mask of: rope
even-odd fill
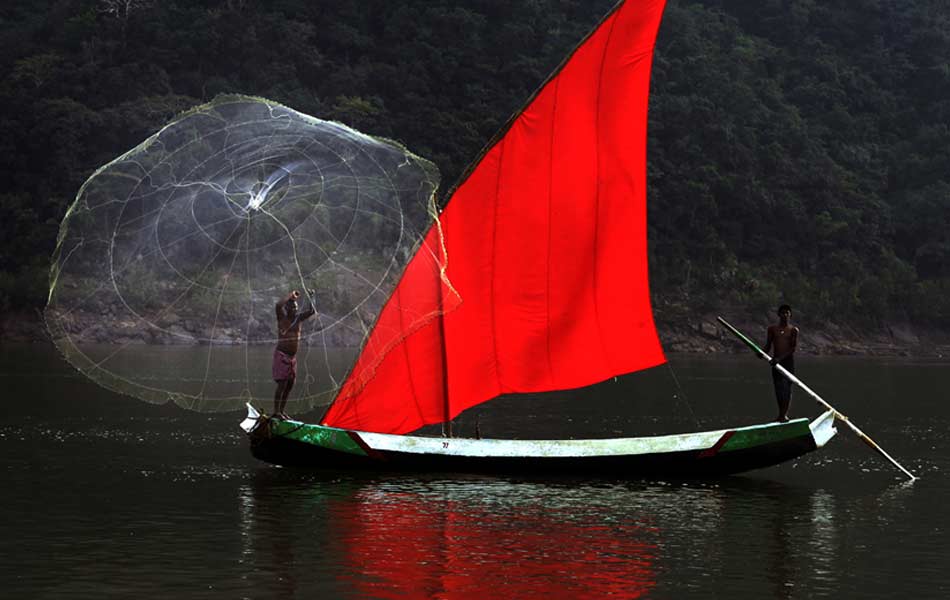
[[[279,434],[275,433],[273,419],[265,414],[261,414],[257,419],[257,423],[249,435],[251,445],[255,446],[275,437],[280,437],[287,438],[307,425],[303,423],[285,433]]]
[[[677,392],[673,396],[677,401],[681,401],[686,406],[694,425],[698,429],[701,427],[700,422],[696,416],[687,397],[686,393],[680,384],[673,369],[668,361],[666,365],[675,385]]]

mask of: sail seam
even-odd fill
[[[610,356],[606,349],[599,307],[599,280],[598,276],[599,266],[599,254],[598,249],[599,243],[601,176],[600,126],[601,118],[601,101],[605,66],[607,61],[607,56],[617,19],[616,13],[612,18],[605,42],[601,58],[597,84],[597,96],[595,104],[595,130],[597,151],[595,155],[595,183],[593,253],[592,283],[594,300],[593,304],[594,318],[604,360],[612,371]]]
[[[492,237],[490,299],[489,305],[491,313],[490,318],[492,330],[492,341],[495,376],[499,392],[503,388],[498,350],[497,331],[497,323],[495,303],[495,284],[497,272],[496,264],[497,244],[497,217],[500,200],[501,178],[507,138],[503,138],[498,144],[499,154],[493,209],[493,220]]]
[[[556,119],[560,77],[556,77],[554,81],[551,122],[549,156],[548,161],[549,166],[548,173],[548,225],[546,269],[546,320],[547,326],[545,331],[548,370],[552,383],[555,379],[551,349],[551,333],[552,329],[550,309],[551,303],[551,264],[552,228],[554,195],[554,171],[553,166],[554,158]]]
[[[414,369],[411,368],[411,358],[409,355],[408,344],[406,344],[404,339],[400,345],[407,367],[406,369],[407,377],[413,404],[421,421],[425,423],[425,419],[419,404],[418,394],[414,383],[413,374]],[[398,312],[399,316],[400,328],[402,331],[404,327],[403,314],[400,309]],[[395,292],[399,299],[398,304],[402,306],[401,295],[401,288],[397,286]]]

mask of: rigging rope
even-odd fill
[[[673,395],[673,399],[685,405],[691,417],[693,424],[697,429],[701,429],[701,425],[693,410],[690,402],[686,394],[685,390],[680,384],[674,370],[668,361],[665,364],[672,378],[677,391]]]

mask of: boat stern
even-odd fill
[[[838,432],[834,426],[835,418],[835,412],[832,410],[828,410],[812,421],[809,425],[811,432],[815,442],[816,448],[821,448]]]

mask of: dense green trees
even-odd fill
[[[947,71],[949,10],[935,2],[762,1],[671,5],[665,20],[656,71],[651,153],[654,199],[652,219],[655,269],[667,294],[676,288],[699,304],[739,303],[766,306],[779,296],[820,318],[906,318],[948,325],[946,254],[950,200],[945,181],[950,177],[946,103],[950,76]]]
[[[702,310],[727,305],[762,311],[782,299],[817,318],[905,318],[950,328],[950,9],[940,0],[885,2],[878,0],[669,0],[656,55],[650,118],[650,235],[653,285],[658,305],[668,310]],[[59,221],[84,179],[96,168],[142,140],[183,109],[228,91],[265,96],[305,112],[398,140],[440,165],[446,190],[499,127],[610,7],[613,0],[405,0],[323,1],[183,0],[155,1],[47,0],[1,9],[0,26],[0,175],[5,183],[0,202],[0,309],[44,304],[47,268]]]

